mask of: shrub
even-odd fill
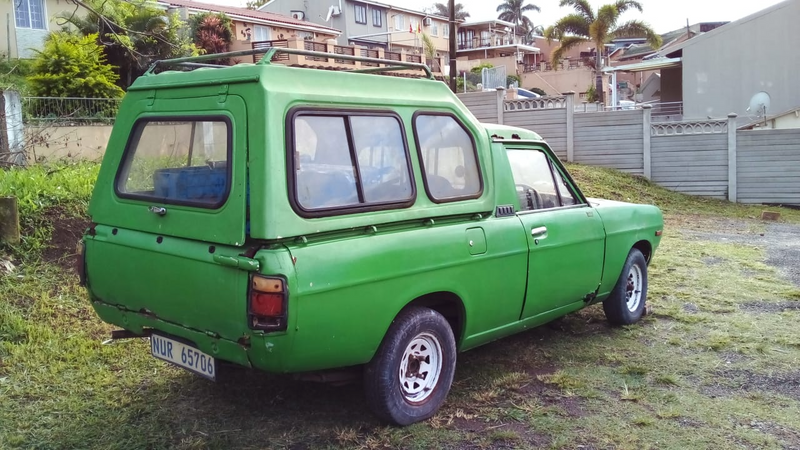
[[[113,67],[106,63],[106,59],[101,47],[96,43],[97,35],[78,36],[67,32],[54,32],[48,36],[41,51],[36,50],[37,56],[33,62],[32,75],[28,78],[33,96],[52,97],[115,98],[121,97],[124,92],[115,84],[119,78]]]
[[[490,63],[483,63],[481,64],[476,66],[471,69],[470,70],[471,73],[476,74],[481,74],[483,69],[486,68],[493,68],[494,66]]]
[[[590,103],[593,103],[599,100],[594,83],[587,88],[586,95],[586,101]]]
[[[231,19],[226,15],[222,13],[212,13],[203,13],[192,16],[189,20],[195,46],[203,51],[207,54],[223,53],[229,51],[233,39],[233,35],[231,27]],[[217,61],[217,63],[228,63],[227,59],[226,61]]]

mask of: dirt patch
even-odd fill
[[[757,302],[748,302],[739,304],[739,309],[744,312],[753,313],[781,313],[787,311],[793,311],[800,310],[800,302],[790,302],[786,301],[776,302],[763,302],[759,301]]]
[[[708,266],[718,265],[724,261],[724,259],[720,257],[705,257],[704,259],[703,257],[703,262]]]
[[[715,372],[714,378],[723,382],[704,386],[703,391],[712,397],[720,397],[733,394],[737,391],[748,392],[760,392],[768,394],[778,394],[800,401],[800,372],[763,374],[741,369],[724,369]]]
[[[683,312],[684,311],[693,314],[700,312],[699,308],[696,304],[692,303],[686,303],[682,305]]]
[[[52,225],[52,236],[50,241],[42,252],[42,259],[44,262],[57,265],[66,271],[76,272],[77,268],[76,264],[77,260],[77,245],[81,238],[84,232],[89,227],[89,220],[81,217],[76,217],[66,212],[59,208],[50,208],[43,214],[44,222]]]
[[[768,237],[768,255],[767,264],[778,268],[780,272],[794,284],[800,288],[800,226],[789,224],[773,224],[768,227],[765,237]]]

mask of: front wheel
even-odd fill
[[[614,325],[628,325],[638,322],[644,314],[647,289],[647,263],[641,251],[634,247],[630,252],[616,285],[610,295],[603,303],[603,307],[607,320]]]
[[[404,426],[429,418],[435,414],[443,403],[449,391],[454,374],[456,361],[456,348],[453,333],[446,319],[436,311],[421,307],[410,307],[399,314],[390,327],[374,358],[366,365],[364,383],[367,402],[374,414],[384,421]]]

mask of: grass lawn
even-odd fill
[[[800,448],[800,290],[767,263],[768,249],[756,238],[770,231],[770,225],[757,219],[763,209],[781,211],[783,223],[800,224],[800,211],[738,205],[680,195],[614,171],[571,165],[571,171],[587,195],[659,205],[666,215],[665,236],[650,268],[649,305],[653,311],[637,326],[609,328],[598,305],[556,322],[461,354],[451,395],[440,413],[429,421],[404,428],[382,426],[368,413],[358,384],[335,388],[252,371],[235,371],[223,382],[213,384],[151,358],[146,341],[135,339],[101,345],[111,329],[96,318],[64,257],[74,246],[72,228],[80,227],[96,166],[81,165],[64,168],[0,173],[0,196],[13,192],[21,197],[26,239],[19,247],[0,250],[0,258],[16,261],[14,273],[0,273],[0,448],[194,449],[203,448],[368,448],[616,448],[620,449],[755,448]]]

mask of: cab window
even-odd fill
[[[231,173],[229,165],[231,153],[231,136],[229,123],[224,119],[192,120],[149,119],[138,122],[135,126],[116,181],[116,192],[119,197],[154,201],[167,204],[189,205],[208,208],[214,208],[223,205],[229,193]]]
[[[438,202],[453,201],[480,197],[482,191],[482,182],[474,142],[466,130],[454,117],[446,115],[418,114],[414,120],[414,129],[427,190],[432,200]]]
[[[294,200],[302,211],[332,211],[380,205],[403,205],[413,200],[414,192],[410,171],[407,148],[399,120],[393,115],[360,115],[353,113],[310,113],[295,114],[293,121],[294,176],[292,182],[294,189]]]
[[[525,211],[547,209],[575,205],[576,198],[567,185],[565,180],[561,175],[552,165],[544,152],[537,150],[508,149],[507,153],[513,176],[520,205],[520,210]]]

